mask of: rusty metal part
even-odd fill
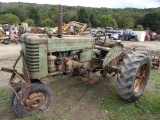
[[[117,59],[117,63],[118,65],[122,62],[124,58],[127,54],[126,53],[122,53],[115,59]]]
[[[32,86],[30,84],[26,83],[11,83],[11,86],[14,88],[30,88]]]
[[[7,68],[3,68],[2,66],[1,71],[12,73],[16,70],[9,69]]]
[[[136,93],[136,94],[140,92],[144,87],[146,83],[145,79],[146,79],[148,71],[148,67],[147,64],[144,64],[140,66],[137,72],[134,83],[134,93]]]
[[[117,62],[118,63],[117,59],[114,59],[105,67],[104,72],[105,73],[102,73],[103,78],[104,77],[108,76],[105,74],[109,73],[110,74],[115,73],[116,75],[119,71],[118,66]]]
[[[13,90],[16,96],[20,101],[23,106],[25,100],[28,96],[31,88],[31,83],[30,81],[28,72],[26,66],[24,59],[24,56],[22,51],[21,51],[19,56],[15,62],[13,66],[13,69],[3,68],[1,68],[1,71],[12,73],[11,77],[9,81],[9,84]],[[22,59],[24,67],[25,73],[23,74],[18,73],[16,69],[15,69],[17,64],[22,57]],[[15,89],[16,88],[22,88],[20,89],[24,92],[23,93],[22,95],[19,95]],[[16,78],[17,78],[22,82],[15,82]]]
[[[152,67],[153,69],[157,69],[157,71],[160,65],[160,56],[158,56],[154,55],[152,58]]]
[[[105,77],[106,77],[106,73],[110,73],[109,74],[113,73],[117,74],[119,71],[118,67],[121,62],[122,62],[124,58],[127,54],[125,53],[121,53],[119,56],[114,59],[111,59],[113,60],[109,62],[109,63],[105,68],[102,73],[102,76]]]
[[[34,111],[42,107],[45,102],[46,98],[47,97],[43,94],[45,93],[38,92],[37,93],[33,93],[29,95],[29,97],[25,100],[24,104],[24,108],[28,111]]]
[[[63,19],[62,6],[63,5],[59,5],[59,9],[58,18],[58,37],[61,38],[62,38],[62,29]]]

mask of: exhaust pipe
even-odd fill
[[[63,5],[59,5],[59,9],[58,18],[58,37],[61,38],[62,38],[62,29],[63,19],[62,6]]]

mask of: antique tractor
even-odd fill
[[[14,65],[13,69],[3,68],[0,70],[12,73],[9,83],[13,90],[10,95],[11,104],[16,114],[20,117],[26,117],[34,114],[48,107],[51,100],[52,91],[48,85],[43,83],[43,79],[49,79],[50,77],[54,77],[58,75],[64,75],[71,74],[75,76],[79,76],[83,81],[88,82],[92,84],[98,81],[95,77],[91,75],[98,73],[100,76],[105,77],[109,74],[114,72],[117,76],[116,84],[117,94],[122,98],[127,101],[133,101],[139,98],[142,94],[144,90],[147,83],[150,72],[151,62],[150,58],[147,53],[141,52],[133,52],[129,54],[123,53],[123,45],[119,43],[110,43],[105,39],[101,40],[101,34],[94,37],[79,36],[69,35],[62,36],[62,8],[60,5],[59,12],[58,35],[48,34],[34,34],[26,33],[22,35],[22,49],[19,56]],[[16,66],[21,57],[22,59],[23,69],[22,67],[23,74],[16,71]],[[15,81],[18,77],[19,81]]]

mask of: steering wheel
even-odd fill
[[[105,32],[101,31],[98,31],[95,35],[96,39],[95,37],[95,43],[98,45],[103,45],[105,43],[106,39],[106,37]]]

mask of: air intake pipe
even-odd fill
[[[62,38],[62,29],[63,19],[62,6],[63,5],[59,5],[59,9],[58,18],[58,37],[61,38]]]

